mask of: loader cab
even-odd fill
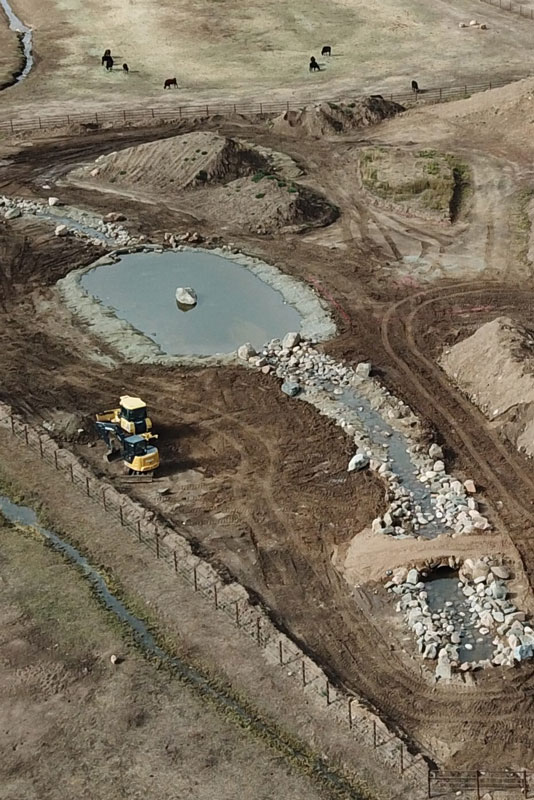
[[[125,463],[133,473],[145,473],[154,471],[159,465],[159,453],[157,448],[149,443],[146,438],[140,435],[133,435],[124,439],[123,446],[123,458]]]
[[[148,415],[146,404],[139,398],[128,396],[124,396],[120,398],[120,411],[119,413],[121,429],[127,433],[135,435],[147,432],[152,429],[152,423]]]

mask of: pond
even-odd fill
[[[250,342],[257,350],[269,339],[283,337],[288,331],[300,331],[301,316],[278,292],[245,267],[225,257],[204,251],[184,251],[180,252],[143,252],[124,255],[116,264],[96,266],[82,275],[81,286],[88,293],[158,345],[163,353],[170,355],[210,355],[232,353],[243,343]],[[175,297],[177,287],[193,287],[198,299],[197,305],[185,311],[178,306]]]

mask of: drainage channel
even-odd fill
[[[32,36],[32,32],[17,16],[7,0],[0,0],[0,6],[6,14],[10,29],[16,32],[19,36],[24,59],[22,70],[14,75],[12,80],[1,87],[2,89],[6,89],[21,82],[30,72],[34,64]]]
[[[199,692],[204,698],[213,702],[224,712],[229,712],[237,718],[240,724],[265,740],[291,763],[312,776],[330,790],[350,800],[366,800],[366,795],[359,791],[343,776],[335,771],[322,759],[308,752],[304,748],[288,741],[273,727],[259,718],[230,695],[217,688],[206,676],[177,657],[170,654],[159,645],[145,623],[130,612],[122,602],[111,592],[102,576],[77,549],[54,532],[40,525],[36,513],[32,508],[14,503],[9,497],[0,494],[0,511],[10,522],[33,528],[40,533],[53,548],[82,571],[107,609],[129,628],[137,644],[145,654],[155,657],[187,685]]]
[[[369,400],[361,394],[357,393],[355,387],[345,388],[342,394],[337,396],[337,400],[356,412],[373,440],[384,447],[393,472],[398,475],[403,485],[411,494],[413,505],[420,506],[422,514],[431,520],[421,525],[421,535],[425,538],[433,538],[444,532],[444,526],[435,520],[435,510],[431,501],[431,492],[418,478],[418,467],[412,460],[408,451],[410,444],[405,436],[387,423],[383,416],[373,408]]]

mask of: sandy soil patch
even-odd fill
[[[534,455],[534,333],[507,317],[500,317],[482,326],[475,333],[444,352],[441,363],[446,372],[457,384],[484,412],[488,418],[508,436],[520,450],[527,452],[530,456]]]

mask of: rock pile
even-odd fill
[[[510,601],[507,585],[510,575],[508,568],[486,556],[480,560],[466,559],[460,569],[456,578],[458,594],[455,599],[445,601],[441,607],[430,608],[429,595],[432,591],[431,584],[422,580],[427,576],[414,569],[401,568],[394,570],[385,586],[390,593],[399,597],[395,610],[404,614],[406,623],[415,635],[419,653],[426,659],[437,660],[436,678],[449,679],[454,669],[466,670],[492,666],[513,666],[514,663],[534,656],[534,630],[525,623],[525,614]],[[488,658],[478,660],[468,658],[476,643],[487,644]]]
[[[292,332],[287,334],[283,340],[275,339],[266,344],[259,354],[240,347],[239,357],[266,373],[272,372],[282,380],[283,391],[293,396],[300,395],[331,417],[352,437],[357,449],[349,464],[349,471],[369,467],[378,472],[388,485],[389,508],[383,516],[374,520],[372,526],[373,532],[399,536],[412,535],[425,528],[433,527],[433,533],[452,531],[452,536],[490,528],[488,520],[479,513],[475,499],[468,495],[477,489],[472,481],[460,482],[446,474],[442,449],[436,444],[424,444],[419,422],[409,407],[386,391],[371,375],[372,365],[366,361],[352,368],[317,350],[313,343]],[[379,432],[387,438],[394,429],[404,438],[407,454],[407,465],[414,481],[419,487],[417,494],[402,483],[406,477],[393,471],[387,444],[376,442],[376,430],[366,422],[363,407],[355,411],[345,406],[342,395],[365,399],[379,415],[383,423]],[[341,397],[329,405],[324,398]]]
[[[60,219],[51,211],[52,207],[60,205],[58,198],[51,198],[45,203],[32,200],[15,199],[4,196],[0,198],[0,207],[3,213],[4,219],[13,219],[25,215],[38,216],[52,222],[57,221],[62,223],[56,227],[56,231],[61,227],[61,232],[55,235],[62,236],[69,234],[77,237],[86,239],[99,246],[107,246],[111,244],[122,246],[130,246],[139,244],[141,240],[130,236],[129,232],[121,225],[96,218],[92,219],[90,223],[84,224],[73,217],[69,226],[69,210],[63,207]]]

